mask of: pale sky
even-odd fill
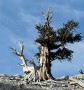
[[[18,66],[18,63],[21,63],[21,61],[18,57],[11,53],[10,46],[14,47],[19,48],[16,43],[17,42],[19,42],[19,40],[23,40],[24,42],[25,48],[24,52],[25,56],[29,59],[32,59],[37,51],[37,47],[34,42],[34,41],[37,36],[37,30],[35,29],[35,25],[42,22],[42,23],[44,22],[44,18],[42,16],[42,11],[44,11],[48,9],[50,6],[54,11],[54,13],[52,25],[55,29],[60,27],[69,20],[73,20],[79,22],[79,28],[77,28],[76,32],[81,32],[84,37],[84,30],[83,32],[84,26],[84,0],[0,0],[0,73],[3,74],[11,74],[9,75],[23,74],[21,67]],[[57,60],[53,62],[52,63],[52,74],[56,77],[58,77],[66,75],[73,75],[78,74],[80,69],[83,69],[84,72],[84,41],[83,39],[80,43],[75,43],[74,45],[70,45],[66,46],[68,47],[74,51],[72,62],[73,63],[67,62],[69,61],[64,61],[61,63]]]

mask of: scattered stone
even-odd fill
[[[55,79],[57,80],[49,80],[45,81],[35,82],[31,81],[33,82],[28,82],[24,80],[24,76],[18,75],[14,75],[16,76],[2,74],[0,76],[0,90],[84,90],[83,86],[82,88],[78,83],[71,82],[73,83],[71,83],[70,79],[66,78],[66,76],[58,79],[59,80]]]

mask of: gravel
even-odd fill
[[[25,81],[23,76],[19,75],[12,76],[12,75],[1,74],[0,77],[0,90],[84,90],[84,88],[77,84],[72,84],[71,86],[70,81],[68,78],[66,80],[65,77],[59,79],[53,80],[44,81],[38,82],[30,82],[30,83],[26,81]]]

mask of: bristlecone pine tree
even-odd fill
[[[54,30],[54,29],[51,25],[52,20],[53,12],[52,10],[48,10],[47,13],[44,14],[43,12],[43,15],[45,19],[45,20],[44,24],[40,24],[36,25],[36,29],[37,29],[39,34],[35,41],[35,42],[39,44],[39,50],[37,54],[36,52],[36,55],[39,61],[41,68],[41,72],[40,70],[41,76],[41,78],[46,80],[51,79],[53,79],[53,77],[51,73],[51,62],[55,60],[66,60],[70,61],[72,60],[73,52],[74,51],[67,49],[69,48],[66,48],[67,43],[75,44],[73,43],[78,42],[82,40],[82,38],[81,33],[77,33],[75,32],[76,30],[74,29],[78,27],[78,22],[76,22],[72,20],[69,21],[60,28],[56,30]]]

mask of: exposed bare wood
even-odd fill
[[[34,61],[35,60],[31,60],[29,63],[33,65],[34,69],[34,75],[35,75],[34,80],[35,82],[37,75],[40,82],[41,79],[40,68],[40,66],[37,66]]]
[[[43,15],[46,20],[46,24],[48,28],[49,25],[52,21],[53,13],[54,11],[50,8],[49,7],[45,14],[44,13],[43,11],[42,13]]]
[[[34,65],[32,66],[28,66],[27,64],[27,60],[29,62],[29,60],[25,57],[23,51],[24,53],[24,46],[23,41],[19,41],[21,42],[17,44],[20,46],[20,51],[18,51],[14,48],[11,48],[13,53],[19,57],[22,61],[22,64],[17,63],[19,64],[18,65],[22,67],[23,71],[28,79],[30,78],[30,80],[34,78],[32,77],[35,77],[37,69],[37,67],[35,63],[36,62],[31,62],[30,64]]]
[[[49,52],[47,47],[45,46],[41,46],[41,50],[40,59],[40,64],[41,68],[40,66],[40,72],[43,79],[43,80],[50,79],[51,79],[51,77],[48,72],[49,64],[48,56]]]
[[[11,47],[12,51],[15,55],[19,56],[19,57],[22,61],[23,64],[27,65],[27,61],[30,61],[24,56],[23,52],[24,50],[24,46],[23,41],[19,41],[21,42],[17,44],[20,46],[20,51],[18,51],[14,48]]]

